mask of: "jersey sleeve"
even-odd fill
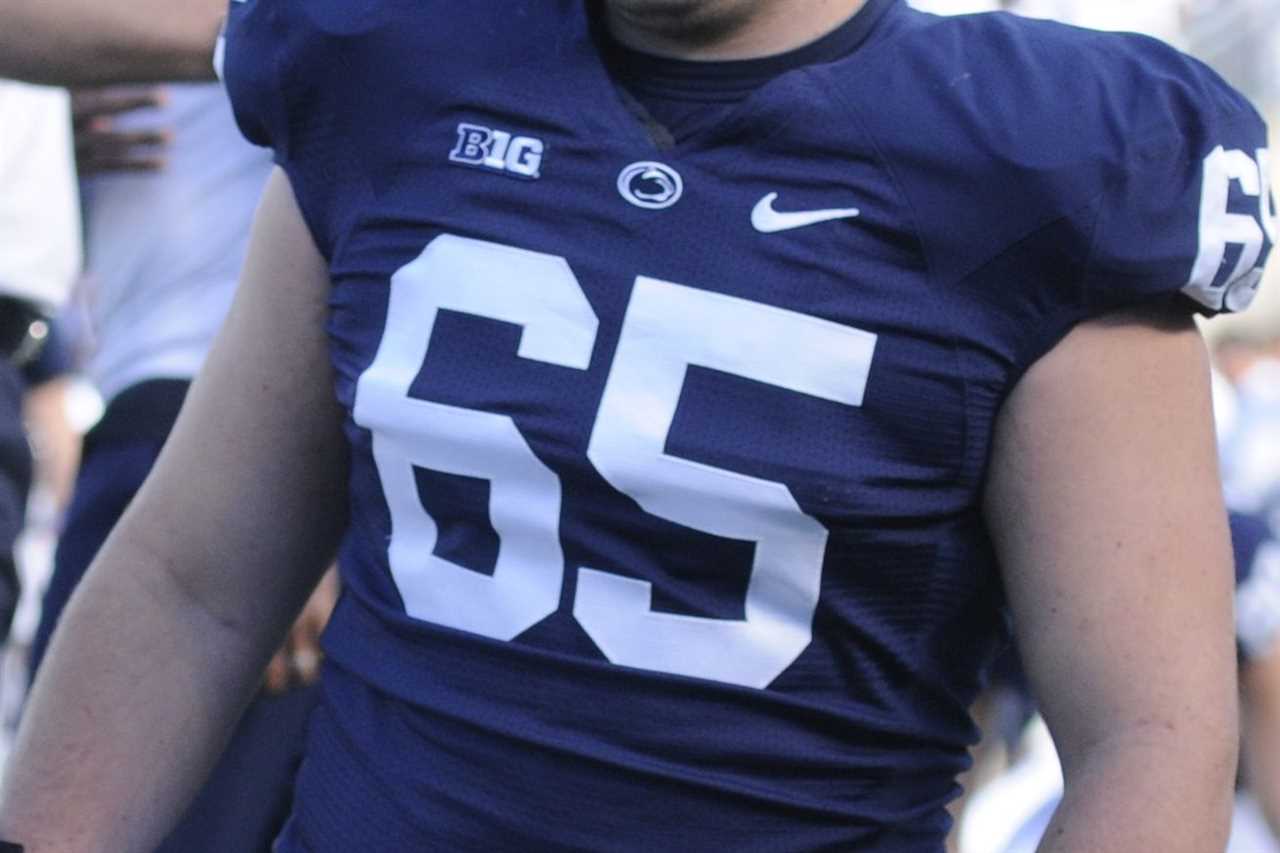
[[[281,50],[285,43],[281,23],[281,7],[277,0],[232,0],[215,58],[215,67],[226,88],[238,126],[247,140],[258,146],[272,148],[277,162],[282,162],[288,150],[288,124],[281,95],[280,78]]]
[[[232,0],[222,39],[221,74],[240,131],[252,144],[272,148],[274,160],[287,174],[302,214],[321,253],[330,260],[347,212],[362,173],[360,158],[369,135],[362,126],[362,103],[375,96],[366,71],[358,65],[376,54],[368,34],[383,24],[380,5],[374,3],[355,10],[335,0]]]
[[[887,42],[859,71],[859,85],[840,92],[871,135],[909,207],[932,278],[996,315],[988,336],[1017,376],[1053,347],[1076,324],[1111,311],[1152,302],[1171,302],[1201,314],[1244,309],[1252,298],[1276,232],[1275,195],[1265,189],[1269,162],[1264,124],[1251,105],[1208,67],[1151,38],[1125,33],[1103,33],[1004,13],[936,18]]]
[[[1276,201],[1270,185],[1265,124],[1250,104],[1207,67],[1154,40],[1129,35],[1106,37],[1109,55],[1096,57],[1109,81],[1097,109],[1120,132],[1107,134],[1113,149],[1099,160],[1100,191],[1085,279],[1085,297],[1092,310],[1103,311],[1179,293],[1197,312],[1209,314],[1246,309],[1258,289],[1264,264],[1276,237]]]

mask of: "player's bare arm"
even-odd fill
[[[1218,480],[1210,411],[1207,359],[1190,319],[1134,314],[1114,315],[1079,326],[1028,372],[1011,396],[1000,419],[986,505],[1028,671],[1063,759],[1066,794],[1040,849],[1047,851],[1207,851],[1225,845],[1235,767],[1237,732],[1230,551]]]
[[[204,776],[294,615],[331,559],[345,521],[345,449],[330,385],[323,333],[327,271],[299,217],[287,181],[277,173],[264,199],[236,303],[151,477],[106,545],[68,608],[34,690],[4,783],[0,836],[26,843],[28,851],[146,851],[154,848]]]
[[[217,31],[226,10],[225,0],[136,0],[114,3],[91,0],[0,0],[0,77],[61,85],[154,80],[209,79],[213,77],[212,57]]]

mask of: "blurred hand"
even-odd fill
[[[320,646],[319,639],[336,603],[339,591],[339,583],[336,569],[331,567],[324,575],[294,623],[284,644],[271,659],[265,672],[264,687],[268,693],[279,694],[314,683],[318,676],[323,656]]]
[[[115,87],[109,88],[76,89],[70,93],[78,172],[82,176],[106,172],[147,172],[162,169],[165,163],[163,148],[170,142],[171,136],[167,129],[161,128],[118,130],[116,117],[125,112],[162,106],[167,100],[163,87]]]

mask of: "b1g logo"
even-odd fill
[[[545,143],[538,138],[514,135],[506,131],[468,123],[460,123],[457,128],[457,144],[448,156],[451,162],[488,169],[527,179],[536,179],[540,177],[540,169],[545,151]]]
[[[1219,145],[1205,157],[1199,221],[1199,248],[1192,272],[1183,292],[1211,309],[1238,311],[1248,306],[1258,289],[1267,255],[1277,239],[1277,210],[1275,194],[1271,184],[1270,158],[1268,149],[1257,149],[1255,158],[1240,149],[1227,150]],[[1245,197],[1257,199],[1258,211],[1236,212],[1230,209],[1231,192],[1234,183]],[[1228,259],[1228,246],[1239,246],[1240,253],[1230,272],[1224,279],[1221,274]]]

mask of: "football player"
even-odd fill
[[[1254,110],[1208,70],[1154,41],[996,15],[935,19],[894,0],[637,0],[445,3],[249,0],[231,4],[224,73],[242,131],[276,153],[237,302],[153,474],[71,603],[34,694],[6,782],[0,833],[37,849],[147,850],[191,793],[285,626],[341,538],[343,593],[327,632],[322,690],[281,851],[663,849],[939,851],[973,727],[966,711],[1011,613],[1035,688],[1064,756],[1068,786],[1045,849],[1206,851],[1224,842],[1237,742],[1229,550],[1208,405],[1208,364],[1189,314],[1244,308],[1276,232],[1263,127]]]
[[[70,126],[65,93],[0,80],[0,641],[6,639],[20,597],[15,547],[26,520],[27,499],[33,473],[33,459],[24,422],[24,400],[27,396],[29,372],[50,332],[49,318],[66,300],[80,269],[81,248],[78,205],[69,140]]]
[[[1280,842],[1280,642],[1280,540],[1275,529],[1257,517],[1232,514],[1231,526],[1237,569],[1236,621],[1240,658],[1242,741],[1241,753],[1242,777],[1250,794],[1259,806],[1274,845]]]

